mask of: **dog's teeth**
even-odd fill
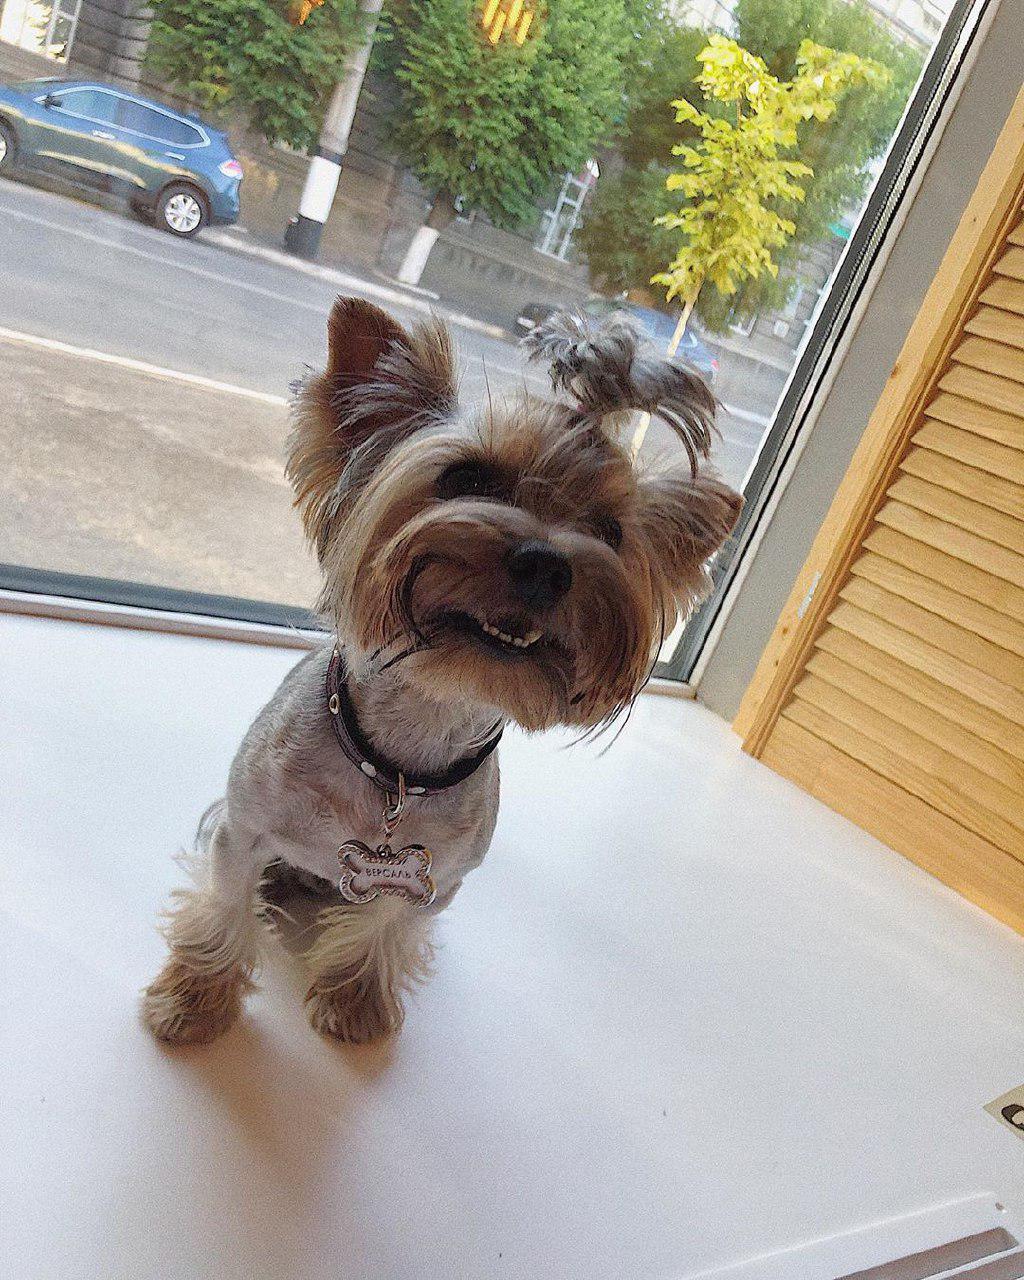
[[[506,633],[500,631],[497,633],[499,639],[506,643],[510,643],[513,641],[513,637]]]
[[[516,647],[526,647],[528,642],[522,637],[513,637],[512,642]]]
[[[496,636],[499,634],[496,628],[495,628],[486,622],[482,622],[481,625],[483,630],[489,635]]]
[[[529,645],[534,643],[541,638],[542,632],[538,630],[531,630],[524,639],[525,644]]]

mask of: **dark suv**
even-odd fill
[[[230,150],[226,136],[195,116],[182,114],[167,106],[98,82],[44,79],[0,87],[0,173],[17,168],[52,174],[76,183],[126,195],[137,211],[153,218],[158,226],[179,237],[191,237],[208,223],[228,224],[237,220],[242,167]]]

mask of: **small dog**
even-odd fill
[[[156,1036],[171,1042],[208,1042],[232,1024],[252,983],[262,932],[261,878],[277,862],[332,882],[341,894],[318,915],[319,935],[309,951],[308,1012],[316,1030],[356,1044],[395,1031],[403,1021],[402,994],[428,970],[430,921],[485,856],[496,822],[500,779],[494,747],[508,719],[531,731],[561,725],[600,730],[627,709],[645,682],[664,634],[707,588],[706,563],[735,526],[742,499],[698,464],[709,452],[716,402],[697,374],[642,352],[638,335],[624,318],[594,330],[582,317],[556,316],[533,339],[531,357],[549,359],[555,396],[550,402],[526,395],[467,414],[458,406],[451,336],[438,320],[407,332],[383,311],[359,299],[338,299],[329,318],[329,367],[298,386],[287,470],[324,578],[320,605],[336,634],[296,666],[250,728],[231,766],[226,796],[206,813],[197,840],[195,887],[178,893],[166,927],[170,958],[144,994],[144,1018]],[[617,434],[636,409],[662,416],[684,444],[688,461],[639,475]],[[393,853],[390,842],[399,824],[416,842]]]

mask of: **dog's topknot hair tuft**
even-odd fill
[[[716,399],[697,371],[654,354],[626,312],[616,314],[600,324],[577,312],[557,312],[541,323],[522,343],[533,361],[549,360],[552,385],[573,397],[584,415],[598,419],[639,410],[661,418],[680,439],[686,451],[693,476],[697,474],[699,459],[708,457],[715,428]]]

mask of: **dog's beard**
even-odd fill
[[[525,607],[511,594],[502,561],[507,540],[501,524],[517,515],[491,508],[480,522],[464,517],[453,525],[434,515],[398,532],[387,547],[368,549],[352,582],[348,610],[356,643],[368,657],[368,671],[399,670],[433,699],[491,706],[529,730],[560,724],[591,726],[613,717],[627,705],[646,676],[655,623],[643,624],[651,615],[615,554],[581,535],[575,535],[573,588],[563,600],[543,611]]]

